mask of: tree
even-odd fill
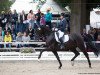
[[[60,6],[65,7],[70,4],[72,0],[53,0],[57,2]]]
[[[5,12],[9,10],[12,3],[11,1],[7,0],[0,0],[0,14],[1,12],[1,11],[5,11]]]
[[[98,5],[100,5],[100,0],[86,0],[86,3],[83,4],[86,4],[88,9],[90,9],[97,6]],[[73,3],[73,0],[53,0],[56,1],[60,6],[65,7],[67,5],[71,5],[69,4]],[[85,0],[81,0],[83,1]],[[77,0],[76,1],[77,3]]]

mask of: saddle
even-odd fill
[[[65,36],[64,32],[63,32],[60,30],[59,30],[55,32],[55,38],[56,40],[60,45],[61,50],[63,47],[64,49],[64,43],[68,41],[69,40],[69,36],[66,34]]]

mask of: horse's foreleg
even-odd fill
[[[74,50],[70,50],[76,55],[71,59],[72,65],[73,67],[74,65],[74,61],[77,56],[81,54],[75,49]]]
[[[38,61],[40,59],[42,54],[44,51],[45,50],[41,50],[39,56],[38,57]]]
[[[83,51],[84,54],[88,61],[89,67],[90,68],[91,68],[91,64],[88,53],[85,51]]]
[[[60,65],[59,68],[60,70],[62,66],[62,64],[58,55],[57,51],[52,51],[56,57]]]

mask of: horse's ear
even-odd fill
[[[54,28],[56,27],[52,28],[52,31],[58,31],[58,28]]]
[[[52,28],[52,30],[53,32],[54,28]]]
[[[41,30],[40,26],[38,29],[39,30]]]
[[[47,24],[46,27],[49,27]]]

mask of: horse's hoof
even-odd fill
[[[71,61],[72,66],[74,66],[74,61]]]
[[[40,59],[38,59],[38,62],[40,62]]]
[[[62,65],[60,65],[58,69],[61,69]]]
[[[60,67],[57,69],[61,69],[61,65]]]
[[[89,65],[89,68],[92,69],[91,65]]]

